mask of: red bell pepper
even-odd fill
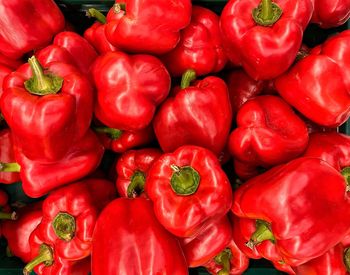
[[[184,255],[177,239],[164,229],[157,220],[153,212],[152,204],[149,200],[140,197],[131,200],[126,198],[119,198],[110,203],[101,213],[96,224],[93,236],[92,259],[92,274],[96,275],[117,274],[138,274],[143,275],[150,274],[175,275],[188,274],[188,269]]]
[[[190,237],[198,234],[214,221],[218,220],[226,214],[230,208],[232,203],[232,191],[230,183],[217,158],[212,152],[204,148],[196,146],[186,145],[180,147],[172,153],[164,154],[154,162],[151,168],[148,172],[145,185],[145,191],[154,204],[154,211],[156,216],[162,225],[169,231],[176,236],[183,237]]]
[[[106,18],[102,13],[97,10],[93,8],[91,8],[87,10],[87,16],[96,18],[96,21],[92,26],[85,30],[84,34],[84,38],[95,48],[97,52],[101,54],[107,52],[111,51],[115,51],[118,49],[110,43],[107,38],[105,32],[106,22]],[[116,16],[123,16],[122,13],[114,13],[110,15],[112,16],[113,14]]]
[[[88,179],[78,182],[76,182],[56,190],[50,193],[43,203],[42,212],[42,220],[32,234],[30,242],[34,242],[33,246],[32,257],[42,244],[48,246],[54,251],[55,257],[69,261],[74,261],[82,259],[89,256],[91,252],[93,230],[100,211],[111,201],[115,198],[116,192],[115,188],[112,182],[100,179]],[[37,257],[24,268],[29,273],[36,265],[43,265],[43,261],[39,262]],[[40,254],[34,256],[44,256]]]
[[[311,50],[310,54],[299,61],[285,74],[279,77],[275,81],[275,87],[279,94],[292,106],[305,116],[314,122],[320,125],[330,127],[337,127],[346,121],[350,116],[350,65],[350,30],[339,33],[331,37],[321,45],[318,46]]]
[[[330,28],[339,26],[345,23],[350,17],[350,1],[348,0],[335,1],[319,0],[314,0],[314,11],[311,19],[311,23],[316,23],[322,28]]]
[[[1,53],[0,54],[0,64],[10,69],[14,70],[18,68],[23,62],[20,60],[10,58],[6,56]]]
[[[11,212],[11,209],[9,205],[8,204],[9,199],[7,193],[4,191],[0,189],[0,220],[15,220],[17,219],[17,215],[15,211]]]
[[[63,14],[53,0],[43,0],[39,1],[33,0],[15,0],[13,1],[2,1],[0,4],[1,13],[0,24],[1,33],[0,34],[0,52],[5,55],[11,58],[16,59],[33,50],[40,48],[49,44],[55,34],[62,30],[65,26],[65,22]]]
[[[64,157],[55,161],[48,161],[32,160],[25,156],[21,148],[15,147],[15,157],[20,166],[20,174],[22,181],[22,186],[25,194],[33,198],[37,198],[47,194],[50,191],[56,188],[80,179],[88,175],[96,169],[100,163],[104,152],[104,148],[99,142],[97,138],[91,130],[85,136],[76,143],[71,145],[71,147]]]
[[[0,130],[0,172],[0,183],[6,184],[10,184],[21,180],[20,175],[18,172],[16,172],[19,168],[15,158],[13,143],[11,133],[9,129]],[[16,171],[14,172],[10,172],[14,170]]]
[[[97,101],[95,107],[95,114],[98,120],[109,127],[124,130],[132,131],[144,129],[150,124],[153,118],[156,108],[168,95],[170,87],[170,77],[164,65],[155,57],[148,55],[129,55],[119,52],[109,52],[99,57],[94,64],[92,71],[93,78],[97,89]]]
[[[11,73],[12,71],[13,70],[1,64],[0,65],[0,97],[1,97],[3,92],[3,88],[2,88],[5,77]]]
[[[18,209],[17,212],[19,218],[15,221],[3,221],[2,225],[2,229],[3,235],[7,241],[9,251],[13,255],[20,258],[24,262],[29,262],[31,259],[31,249],[29,243],[29,239],[30,235],[38,225],[42,218],[42,202],[33,203]]]
[[[230,129],[232,120],[232,112],[227,87],[224,81],[218,77],[210,76],[195,82],[191,87],[189,83],[195,79],[195,72],[192,70],[188,70],[183,75],[180,89],[174,91],[175,97],[170,97],[162,104],[153,120],[153,125],[157,139],[161,147],[164,152],[170,152],[183,145],[191,144],[201,146],[211,150],[218,156],[223,151],[226,144]]]
[[[28,64],[24,64],[15,72],[9,75],[6,79],[3,86],[4,89],[0,104],[2,113],[12,132],[14,143],[16,146],[20,146],[24,154],[31,159],[50,161],[59,159],[66,155],[73,143],[75,143],[85,135],[90,125],[93,108],[93,91],[89,82],[85,76],[72,66],[64,63],[54,62],[42,65],[47,69],[44,72],[39,62],[35,57],[31,57]]]
[[[236,65],[242,65],[246,72],[254,79],[272,79],[283,73],[291,66],[295,59],[302,42],[303,32],[311,18],[313,10],[313,0],[282,1],[284,0],[230,0],[223,9],[221,16],[220,23],[221,31],[224,43],[224,49],[229,59]]]
[[[291,107],[283,100],[276,96],[267,95],[255,97],[246,102],[239,110],[237,116],[237,128],[232,131],[229,137],[229,149],[234,158],[243,163],[251,167],[260,167],[268,168],[291,160],[302,154],[306,148],[308,143],[308,131],[306,125],[301,118],[296,115]]]
[[[196,267],[204,265],[221,252],[226,248],[230,242],[232,238],[232,230],[230,222],[227,216],[224,217],[208,225],[200,234],[195,237],[191,237],[187,238],[179,239],[181,246],[186,258],[187,263],[189,267]]]
[[[347,189],[347,182],[340,173],[326,162],[320,159],[303,157],[293,160],[286,164],[275,167],[264,173],[246,182],[235,191],[232,209],[233,213],[239,217],[256,220],[256,230],[252,235],[247,245],[253,247],[266,240],[273,242],[284,263],[295,267],[323,254],[342,240],[349,230],[350,206],[350,199]]]
[[[150,144],[155,138],[153,129],[151,125],[143,129],[135,131],[131,131],[119,130],[114,128],[110,128],[105,126],[97,126],[93,128],[101,142],[105,148],[117,153],[122,153],[130,149],[141,146]]]
[[[180,40],[175,49],[162,56],[162,60],[167,67],[172,76],[180,76],[189,68],[194,70],[197,75],[205,75],[221,71],[224,67],[227,61],[227,58],[223,51],[222,41],[219,28],[219,17],[212,10],[198,6],[193,6],[192,11],[191,23],[184,29],[181,32]]]
[[[154,162],[156,160],[163,154],[159,149],[147,148],[148,149],[132,150],[127,151],[121,155],[117,162],[116,166],[117,176],[116,185],[118,192],[121,197],[127,197],[132,198],[137,196],[143,193],[145,181],[149,170]]]
[[[175,48],[180,39],[180,30],[186,27],[190,22],[192,5],[190,0],[179,0],[175,1],[161,0],[146,0],[142,1],[130,0],[121,1],[117,0],[115,4],[110,10],[107,16],[106,36],[109,41],[118,48],[128,52],[156,54],[157,55],[166,53]],[[121,12],[122,16],[116,16],[115,13],[120,14]]]

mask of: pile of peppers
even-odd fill
[[[0,247],[8,257],[18,257],[23,263],[23,274],[54,275],[167,275],[183,275],[205,270],[208,274],[229,275],[244,274],[252,262],[263,259],[266,264],[290,275],[350,275],[350,136],[340,131],[350,118],[350,32],[345,25],[350,17],[350,0],[228,0],[219,14],[199,2],[184,0],[116,0],[105,14],[89,5],[84,27],[71,24],[58,0],[14,0],[0,2],[0,237],[7,247]],[[328,33],[324,40],[314,45],[306,44],[309,27]],[[19,185],[22,193],[36,202],[22,203],[8,191],[13,184]]]

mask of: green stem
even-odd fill
[[[14,211],[11,213],[0,212],[0,220],[17,220],[18,217],[17,216],[16,212]]]
[[[350,191],[350,167],[346,167],[342,169],[341,172],[341,173],[345,179],[347,186],[347,191]]]
[[[114,12],[117,13],[121,13],[119,12],[123,11],[125,12],[126,10],[126,4],[124,3],[115,3],[113,6]]]
[[[200,180],[200,176],[198,172],[193,168],[189,166],[187,166],[179,167],[175,165],[171,165],[172,170],[174,171],[172,175],[170,183],[172,188],[175,193],[179,195],[186,196],[194,194],[197,190],[199,186]]]
[[[127,190],[127,194],[129,198],[134,198],[138,196],[139,194],[143,193],[144,189],[145,179],[146,179],[145,174],[141,171],[137,171],[132,175],[131,180],[131,182],[128,187]]]
[[[255,245],[257,245],[266,240],[269,240],[274,243],[275,241],[275,239],[270,227],[270,224],[265,221],[261,220],[257,220],[256,223],[256,230],[253,234],[250,239],[246,244],[246,246],[252,249],[253,249]]]
[[[25,275],[29,275],[37,265],[38,265],[44,262],[45,266],[49,266],[53,264],[53,252],[51,247],[45,244],[43,244],[40,246],[39,255],[26,265],[23,270],[23,274]]]
[[[118,129],[106,127],[93,127],[93,130],[98,133],[103,133],[108,135],[111,139],[115,140],[120,138],[123,132],[124,131],[122,131]]]
[[[76,228],[75,218],[71,215],[67,213],[60,212],[54,219],[52,225],[56,235],[61,239],[67,241],[69,241],[74,237]]]
[[[181,89],[185,89],[185,88],[189,87],[191,82],[196,79],[196,73],[193,69],[189,69],[182,75],[181,84]]]
[[[344,251],[344,253],[343,260],[346,267],[347,272],[350,272],[350,248],[346,248]]]
[[[0,162],[0,172],[20,172],[20,168],[21,168],[19,164],[14,162],[15,163],[6,163]]]
[[[50,74],[45,74],[41,65],[35,56],[31,56],[28,61],[32,70],[33,77],[24,82],[25,88],[31,93],[37,95],[41,95],[56,94],[62,87],[63,82],[63,78]]]
[[[257,7],[253,9],[252,14],[254,21],[259,25],[265,26],[269,26],[273,24],[278,21],[282,14],[282,9],[275,3],[271,1],[273,0],[261,0],[261,2]]]
[[[86,11],[86,15],[89,17],[95,18],[97,21],[103,24],[107,23],[106,22],[106,16],[96,9],[95,8],[91,8]]]
[[[232,253],[230,249],[226,248],[219,254],[214,259],[217,264],[222,266],[222,269],[216,274],[219,275],[228,275],[230,274],[231,264],[230,266],[230,261],[232,257]]]

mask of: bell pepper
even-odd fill
[[[329,38],[322,44],[312,49],[309,55],[300,60],[286,73],[275,80],[275,87],[279,94],[292,106],[310,120],[320,125],[328,127],[337,127],[344,123],[350,116],[350,82],[349,78],[350,68],[349,64],[350,60],[350,30],[339,33]]]
[[[94,64],[92,71],[93,78],[97,89],[97,100],[95,106],[95,114],[98,120],[110,128],[115,128],[121,130],[134,131],[143,129],[150,125],[157,107],[168,95],[170,87],[170,77],[164,65],[155,57],[148,55],[129,55],[119,52],[108,52],[98,58]]]
[[[74,32],[64,31],[56,35],[51,45],[39,51],[36,55],[37,57],[42,63],[47,64],[55,61],[72,64],[80,70],[84,74],[88,74],[91,66],[95,60],[99,56],[93,47],[85,38]]]
[[[10,69],[14,70],[18,68],[23,62],[21,60],[15,59],[10,58],[4,55],[0,52],[0,64]]]
[[[20,175],[17,171],[20,168],[16,162],[14,151],[12,138],[11,133],[9,129],[4,129],[0,131],[0,183],[6,184],[10,184],[21,180]]]
[[[12,132],[13,139],[16,146],[20,146],[25,156],[31,159],[50,161],[60,159],[68,153],[72,143],[75,143],[84,136],[89,128],[92,117],[93,107],[93,90],[87,78],[74,67],[65,63],[53,62],[48,64],[44,63],[45,71],[34,56],[29,59],[29,64],[22,65],[18,70],[7,77],[3,85],[3,93],[0,104],[2,113]]]
[[[350,1],[348,0],[336,1],[314,0],[314,11],[311,19],[311,23],[317,24],[322,28],[331,28],[339,26],[345,23],[350,17]]]
[[[84,33],[84,37],[96,50],[100,54],[111,51],[115,51],[118,49],[110,43],[107,38],[105,33],[106,21],[106,17],[102,13],[97,10],[93,8],[91,8],[87,10],[87,16],[96,18],[96,22],[90,27],[86,29]],[[114,14],[116,16],[123,16],[122,13],[112,13],[111,16]]]
[[[2,221],[2,229],[3,235],[7,241],[8,249],[12,255],[20,258],[23,262],[27,262],[31,260],[31,249],[29,243],[29,239],[30,235],[38,225],[42,218],[42,201],[33,203],[18,209],[17,210],[17,214],[19,218],[15,221]]]
[[[99,213],[107,204],[115,198],[116,191],[112,182],[100,179],[88,179],[71,184],[53,191],[44,199],[42,210],[42,220],[32,234],[31,238],[31,242],[34,242],[34,252],[41,249],[39,247],[43,245],[49,246],[54,252],[55,257],[69,261],[74,261],[82,259],[89,256],[91,252],[92,240],[92,236]],[[26,272],[32,271],[35,266],[42,265],[44,261],[38,261],[38,257],[44,256],[40,253],[39,255],[35,255],[35,259],[24,268]]]
[[[265,80],[274,78],[283,73],[291,66],[295,59],[302,43],[303,33],[311,18],[313,10],[313,4],[312,0],[285,1],[281,0],[230,0],[223,9],[220,20],[220,24],[224,48],[227,55],[233,64],[242,66],[247,73],[255,80]]]
[[[189,267],[196,267],[204,265],[221,252],[223,251],[230,242],[232,238],[232,230],[230,222],[227,216],[224,217],[210,224],[201,232],[195,237],[191,237],[187,238],[179,239],[181,246],[186,258],[187,263]]]
[[[156,55],[163,54],[175,48],[180,39],[180,30],[186,27],[190,22],[192,5],[190,0],[179,0],[175,1],[161,0],[146,0],[142,1],[130,0],[121,1],[117,0],[107,15],[107,25],[105,31],[108,40],[119,49],[123,50],[127,52],[155,54]],[[121,12],[122,16],[118,15]]]
[[[93,129],[96,133],[100,141],[106,149],[111,150],[117,153],[122,153],[130,149],[141,146],[150,144],[155,138],[153,129],[151,125],[143,129],[134,131],[129,131],[121,130],[113,128],[110,128],[106,126],[94,126]]]
[[[160,157],[162,153],[159,149],[149,148],[144,148],[146,149],[132,150],[127,151],[121,155],[117,162],[116,166],[117,176],[116,185],[118,192],[121,197],[127,197],[132,198],[137,196],[143,193],[144,189],[145,182],[148,172],[154,161]]]
[[[37,198],[47,194],[50,191],[56,188],[80,179],[88,175],[96,169],[100,163],[104,152],[104,149],[93,132],[89,131],[85,136],[76,143],[71,145],[71,147],[64,157],[55,161],[47,161],[33,160],[25,156],[21,148],[15,147],[15,157],[20,167],[20,174],[22,181],[22,186],[26,195],[33,198]]]
[[[293,160],[283,165],[277,166],[260,175],[249,180],[239,187],[234,193],[232,210],[235,215],[256,221],[256,229],[246,245],[253,248],[266,240],[273,242],[284,263],[291,266],[297,266],[323,254],[342,240],[349,230],[350,206],[350,199],[347,189],[347,183],[344,177],[335,169],[323,160],[316,158],[301,157]]]
[[[226,144],[232,121],[232,112],[227,87],[225,83],[221,78],[210,76],[196,82],[190,87],[190,83],[195,79],[196,75],[193,70],[187,70],[182,77],[181,88],[173,91],[175,95],[169,98],[162,104],[154,118],[153,123],[155,134],[161,148],[165,152],[170,152],[183,145],[191,144],[204,147],[212,151],[219,156]]]
[[[229,73],[228,78],[227,76],[226,82],[228,87],[231,105],[234,116],[245,102],[254,97],[263,94],[272,94],[276,92],[273,86],[273,82],[271,81],[255,80],[250,77],[244,70],[240,69],[236,69]]]
[[[0,220],[15,220],[17,219],[17,215],[15,211],[11,212],[11,209],[9,205],[8,204],[9,199],[7,193],[4,191],[0,189]]]
[[[141,197],[130,200],[126,198],[119,198],[113,201],[103,210],[98,219],[95,228],[93,236],[92,259],[92,274],[96,275],[117,274],[136,274],[143,275],[150,274],[175,275],[188,274],[188,268],[178,240],[163,228],[154,215],[151,201]]]
[[[302,154],[306,148],[308,143],[308,131],[305,123],[298,117],[290,106],[283,100],[277,96],[265,95],[253,98],[246,102],[239,110],[237,116],[237,128],[232,131],[229,137],[229,149],[234,158],[250,167],[254,166],[268,168],[291,160]]]
[[[180,147],[172,153],[164,154],[154,162],[151,168],[148,172],[145,185],[145,191],[148,196],[154,203],[154,211],[156,216],[162,225],[170,232],[176,236],[181,237],[187,237],[196,236],[210,224],[224,216],[230,208],[232,203],[232,191],[230,183],[217,158],[212,152],[202,147],[189,145],[185,145]]]
[[[219,27],[219,16],[212,11],[206,8],[198,6],[193,6],[192,11],[191,23],[184,29],[180,33],[180,41],[174,49],[162,56],[162,60],[167,67],[172,76],[181,76],[188,68],[195,70],[197,75],[205,75],[221,71],[226,64],[227,58],[223,51],[222,42]]]
[[[16,0],[12,1],[1,1],[0,6],[1,11],[0,26],[1,31],[0,38],[0,52],[6,56],[11,58],[16,59],[31,51],[45,46],[49,44],[55,34],[63,30],[65,23],[63,14],[53,0],[43,0],[39,1],[33,0]]]

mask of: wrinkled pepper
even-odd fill
[[[128,55],[122,52],[118,51],[116,52],[109,52],[102,55],[97,59],[92,68],[92,74],[97,90],[97,100],[95,106],[95,114],[98,120],[108,127],[120,130],[134,131],[146,128],[151,122],[157,107],[168,95],[170,88],[170,77],[164,65],[155,57],[148,55]]]
[[[92,260],[92,274],[96,275],[117,274],[130,274],[147,275],[145,274],[183,275],[188,274],[188,268],[178,240],[167,231],[157,220],[154,214],[151,201],[141,197],[130,200],[126,198],[119,198],[107,205],[98,218],[93,235]]]
[[[55,34],[63,30],[65,23],[64,16],[57,5],[54,0],[18,0],[10,1],[2,0],[0,3],[1,14],[0,23],[0,52],[6,56],[15,59],[19,58],[25,54],[45,46],[49,44]]]
[[[163,54],[175,48],[180,39],[180,30],[186,27],[190,22],[192,5],[190,0],[179,0],[175,1],[161,0],[146,0],[142,1],[132,0],[125,0],[121,1],[117,0],[114,5],[107,14],[107,24],[105,31],[108,40],[116,47],[127,52],[155,54],[156,55]]]
[[[329,127],[337,127],[344,123],[350,116],[350,53],[350,29],[330,37],[322,44],[312,49],[308,55],[300,60],[286,73],[282,75],[275,80],[275,87],[279,94],[293,107],[309,119],[319,125]]]
[[[53,262],[56,257],[64,261],[76,261],[87,257],[91,254],[92,236],[99,213],[108,203],[114,199],[116,195],[116,191],[113,183],[102,179],[87,179],[82,181],[73,183],[64,187],[52,191],[44,201],[42,209],[42,220],[32,234],[29,241],[33,243],[32,257],[36,257],[32,261],[28,263],[24,269],[27,272],[32,271],[34,267],[41,265],[51,265],[46,263],[47,259],[44,256],[45,252],[41,253],[40,247],[46,246],[45,251],[50,250],[54,255]],[[35,253],[40,250],[39,254]]]
[[[311,19],[311,23],[317,24],[322,28],[331,28],[339,26],[345,23],[350,17],[350,1],[348,0],[335,1],[319,0],[314,0],[314,11]]]
[[[124,197],[132,198],[141,195],[144,191],[144,187],[146,179],[148,172],[155,160],[156,160],[163,154],[159,149],[151,148],[145,148],[143,149],[135,150],[131,150],[127,151],[120,156],[117,162],[116,167],[117,177],[116,182],[116,186],[119,196]]]
[[[162,225],[170,232],[176,236],[181,237],[187,237],[196,236],[210,224],[224,216],[230,208],[232,203],[232,191],[230,183],[217,158],[212,152],[202,147],[189,145],[185,145],[180,147],[172,153],[164,154],[154,162],[151,168],[148,172],[145,185],[145,191],[148,196],[154,203],[154,211],[156,216]]]
[[[191,144],[204,147],[212,151],[218,156],[222,153],[226,144],[232,121],[232,112],[227,87],[224,81],[220,78],[214,76],[210,76],[195,82],[191,86],[191,81],[195,80],[197,74],[192,70],[187,70],[183,75],[181,83],[181,87],[173,90],[173,96],[168,98],[160,107],[155,116],[153,122],[154,131],[161,148],[165,152],[170,152],[183,145]]]
[[[234,193],[232,210],[234,214],[242,218],[253,219],[256,223],[256,229],[247,244],[251,248],[257,247],[264,241],[268,240],[274,244],[285,265],[297,266],[322,255],[342,240],[349,230],[350,206],[350,199],[347,189],[347,182],[343,175],[322,159],[302,157],[293,160],[283,165],[277,166],[241,185]]]
[[[212,11],[206,8],[198,6],[193,6],[192,11],[191,23],[184,29],[180,32],[180,41],[174,49],[163,56],[161,58],[172,76],[181,76],[187,69],[191,69],[195,70],[198,76],[218,72],[222,70],[226,64],[227,58],[223,50],[222,41],[219,28],[219,16]]]
[[[3,86],[3,94],[0,101],[1,109],[3,115],[11,130],[15,146],[20,146],[23,153],[30,159],[50,161],[60,159],[67,154],[72,144],[75,143],[84,136],[89,128],[92,117],[93,105],[93,90],[87,78],[74,67],[65,63],[54,62],[41,65],[34,55],[29,59],[29,63],[22,65],[17,71],[10,74],[6,79]],[[42,66],[46,67],[45,71]]]
[[[293,1],[273,0],[230,0],[223,9],[220,20],[221,33],[223,38],[223,43],[225,51],[228,57],[233,64],[243,66],[244,70],[254,79],[259,80],[265,80],[274,78],[283,73],[291,66],[295,59],[302,43],[303,33],[311,18],[313,10],[313,4],[312,0],[299,0]]]

